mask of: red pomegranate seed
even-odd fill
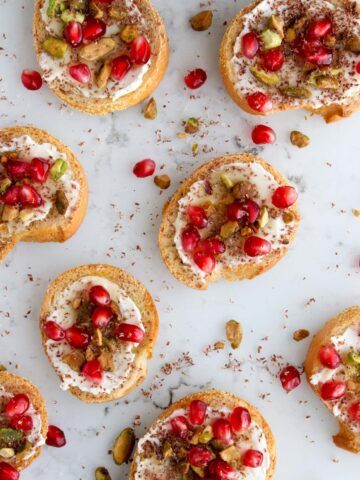
[[[260,208],[258,204],[255,201],[251,200],[247,200],[241,204],[248,216],[248,222],[251,224],[255,223],[260,213]]]
[[[322,19],[316,20],[312,22],[309,26],[307,30],[306,37],[310,40],[315,40],[323,37],[327,35],[331,32],[333,25],[332,26],[332,21],[328,18],[324,18]]]
[[[143,34],[132,41],[130,48],[130,60],[134,63],[140,65],[146,64],[149,60],[151,55],[151,48],[148,41]]]
[[[69,73],[72,78],[78,82],[82,84],[85,84],[89,82],[91,78],[91,71],[88,65],[83,63],[78,64],[69,66]]]
[[[93,312],[91,316],[91,319],[94,326],[99,329],[104,328],[108,325],[111,320],[113,316],[113,313],[111,309],[107,307],[97,307]]]
[[[111,300],[110,296],[108,292],[104,287],[99,285],[94,285],[96,286],[91,287],[89,291],[89,299],[90,301],[98,306],[106,306],[110,304]]]
[[[253,257],[261,256],[269,254],[271,250],[271,243],[265,239],[255,236],[250,236],[245,240],[244,245],[244,251],[248,256]]]
[[[43,183],[45,183],[48,177],[50,169],[50,165],[48,161],[44,159],[38,158],[33,158],[30,164],[30,169],[29,167],[31,177],[34,182]]]
[[[26,184],[22,184],[24,185],[19,186],[18,196],[18,200],[22,207],[28,207],[35,208],[40,206],[43,202],[42,203],[42,198],[40,195],[32,185]]]
[[[240,432],[245,430],[248,429],[251,424],[251,417],[249,412],[246,408],[242,407],[238,407],[233,410],[233,411],[230,416],[229,420],[231,425],[232,430],[235,432]]]
[[[66,440],[65,435],[63,431],[57,427],[53,425],[49,425],[47,434],[46,443],[47,445],[59,448],[65,446],[66,444]]]
[[[216,460],[209,464],[209,473],[217,480],[231,480],[235,479],[237,474],[235,469],[230,465],[224,461],[220,460]]]
[[[224,253],[226,248],[224,242],[216,237],[212,237],[204,240],[201,240],[198,244],[196,249],[197,251],[212,255],[218,255]]]
[[[263,58],[263,65],[266,70],[273,72],[280,70],[284,63],[285,58],[283,53],[281,49],[279,48],[273,48],[275,49],[271,49],[264,53]]]
[[[177,416],[173,418],[170,420],[172,431],[177,437],[183,438],[186,438],[187,434],[189,430],[189,427],[187,419],[183,416]]]
[[[326,368],[334,369],[336,368],[342,363],[341,358],[335,348],[331,346],[324,346],[320,349],[319,354],[319,358],[323,366],[328,367]]]
[[[288,393],[299,386],[301,382],[300,374],[296,368],[292,366],[286,366],[280,373],[280,379],[283,389]]]
[[[252,139],[255,144],[270,144],[275,142],[276,140],[276,135],[273,129],[265,125],[260,124],[255,126],[252,131],[251,134]]]
[[[9,464],[5,462],[0,462],[0,480],[17,480],[21,477],[20,476],[19,472],[13,467]]]
[[[251,59],[255,57],[258,51],[259,47],[259,43],[257,35],[253,32],[249,32],[243,36],[241,40],[242,52],[245,57]]]
[[[38,71],[30,70],[23,70],[21,77],[21,82],[22,80],[23,85],[26,89],[34,91],[39,90],[42,86],[42,80],[41,76]]]
[[[83,366],[81,370],[82,374],[87,380],[96,384],[101,384],[103,379],[103,371],[101,367],[100,363],[96,358],[95,360],[91,360],[86,362]]]
[[[238,202],[240,201],[235,200],[234,202],[227,206],[226,215],[229,220],[233,221],[237,221],[246,216],[246,212],[243,207],[242,203]]]
[[[189,416],[190,422],[194,425],[201,425],[204,423],[206,415],[207,405],[206,403],[200,400],[194,400],[190,403],[189,412]]]
[[[214,437],[220,441],[225,445],[226,445],[231,441],[232,437],[232,432],[230,423],[228,420],[219,418],[221,419],[214,420],[216,421],[212,424],[212,428],[214,436]]]
[[[200,467],[200,468],[204,467],[213,459],[213,455],[211,451],[201,447],[192,447],[187,454],[187,458],[190,464],[191,465],[195,467]]]
[[[84,45],[90,43],[98,39],[103,36],[106,32],[106,24],[100,19],[95,19],[94,17],[88,16],[82,26],[83,41]]]
[[[66,24],[66,25],[63,31],[63,34],[66,41],[73,47],[77,47],[82,42],[83,36],[82,24],[76,21],[71,21]]]
[[[356,402],[350,406],[349,410],[348,410],[350,418],[355,421],[360,422],[360,402]]]
[[[200,252],[196,252],[194,255],[193,259],[196,265],[203,271],[208,274],[211,274],[215,268],[216,264],[216,262],[214,257],[215,256]]]
[[[192,226],[187,226],[181,233],[181,240],[182,246],[185,252],[190,252],[194,250],[200,240],[200,235],[196,228]]]
[[[150,176],[154,173],[156,165],[154,161],[150,159],[145,159],[143,160],[138,162],[134,167],[133,172],[137,177],[142,178]]]
[[[310,63],[320,66],[326,66],[331,64],[333,59],[333,55],[331,50],[323,46],[319,41],[315,40],[315,41],[304,42],[302,49],[302,53],[305,59]]]
[[[69,328],[65,331],[65,337],[68,343],[73,347],[77,349],[86,349],[89,344],[90,340],[90,336],[88,332],[83,328],[82,328],[74,326]]]
[[[294,187],[290,186],[281,186],[276,189],[272,197],[272,202],[275,207],[282,209],[288,208],[295,203],[298,197],[297,191]]]
[[[247,102],[250,108],[258,112],[264,113],[268,112],[272,110],[273,106],[272,100],[265,94],[261,92],[254,92],[253,94],[249,94],[247,97]]]
[[[113,59],[112,64],[111,76],[113,80],[118,82],[122,80],[129,71],[130,70],[132,65],[128,56],[124,55],[119,56]]]
[[[5,412],[7,416],[7,417],[12,418],[12,417],[20,415],[21,416],[25,414],[29,408],[30,404],[30,401],[27,395],[23,394],[16,394],[16,395],[12,397],[6,405],[5,408]]]
[[[53,321],[47,321],[45,324],[44,329],[46,336],[50,339],[55,341],[59,341],[64,339],[65,337],[65,332],[62,327],[55,322]]]
[[[141,343],[143,340],[145,336],[145,332],[139,327],[133,324],[121,323],[117,329],[116,333],[118,338],[123,341],[125,341],[137,343]]]
[[[7,173],[12,180],[18,181],[23,179],[29,176],[31,167],[30,163],[18,160],[10,160],[5,163],[5,168]]]
[[[12,416],[10,423],[11,427],[18,430],[28,431],[32,430],[33,426],[33,420],[31,416],[27,415],[21,416],[22,415],[17,415],[13,417]]]
[[[195,89],[199,88],[205,83],[207,79],[207,75],[205,71],[202,69],[198,68],[194,70],[189,72],[187,76],[185,76],[184,80],[187,87],[191,89]]]
[[[360,62],[358,62],[356,66],[356,71],[359,75],[360,73]]]
[[[200,229],[205,228],[208,224],[208,219],[205,211],[202,207],[194,205],[191,205],[187,207],[187,213],[189,217],[190,224]]]
[[[347,390],[346,383],[341,381],[331,380],[327,382],[326,382],[322,385],[320,395],[321,393],[321,398],[326,401],[338,400],[344,396]]]
[[[248,449],[244,454],[242,458],[243,464],[248,467],[252,468],[256,468],[262,465],[263,459],[263,454],[259,451],[251,449]]]
[[[19,199],[19,193],[20,187],[15,185],[11,185],[1,197],[2,201],[7,205],[14,205],[18,203]]]

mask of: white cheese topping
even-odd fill
[[[55,146],[49,143],[38,143],[28,135],[24,135],[13,139],[9,143],[3,143],[0,147],[0,153],[10,151],[16,151],[19,155],[19,160],[29,162],[34,158],[40,158],[49,161],[51,167],[54,162],[59,159],[67,161],[68,167],[66,171],[60,179],[56,182],[52,180],[50,174],[44,184],[34,183],[34,187],[43,199],[44,204],[37,208],[31,209],[32,216],[24,221],[19,218],[7,223],[8,232],[12,233],[23,229],[32,223],[46,218],[54,204],[54,197],[57,190],[62,189],[64,192],[69,203],[67,210],[64,216],[66,218],[70,216],[77,203],[80,192],[80,185],[73,177],[73,172],[65,154],[58,151]]]
[[[62,380],[61,389],[66,390],[72,387],[77,387],[82,391],[97,395],[104,393],[108,394],[124,385],[131,371],[135,358],[135,348],[139,345],[131,342],[121,342],[119,349],[113,356],[114,366],[114,372],[103,372],[103,380],[100,385],[96,385],[69,367],[62,359],[64,355],[74,350],[65,340],[58,342],[49,339],[46,343],[46,349],[56,371]],[[47,318],[58,323],[64,330],[70,327],[75,323],[76,313],[71,304],[74,298],[78,298],[85,289],[95,285],[101,285],[107,290],[111,298],[119,307],[124,322],[136,325],[145,331],[145,329],[141,321],[141,313],[135,304],[118,285],[103,277],[97,276],[84,276],[56,294],[53,301],[52,308]]]
[[[173,417],[180,416],[187,416],[186,410],[182,409],[178,409],[165,419],[156,423],[139,441],[137,449],[137,466],[134,478],[136,480],[169,480],[170,461],[159,462],[152,458],[141,458],[144,453],[144,446],[148,441],[156,445],[161,445],[161,440],[171,428],[170,422]],[[243,453],[249,449],[259,450],[263,455],[263,461],[261,466],[256,468],[251,468],[243,466],[236,473],[234,480],[266,480],[271,461],[268,449],[266,437],[265,433],[259,425],[252,420],[250,428],[243,433],[236,436],[229,445],[233,445],[240,449]],[[203,426],[211,425],[215,419],[227,417],[231,414],[232,410],[225,407],[217,408],[208,405],[206,419]],[[171,468],[171,480],[180,480],[181,475],[175,476]]]
[[[181,259],[184,264],[191,266],[193,272],[204,280],[206,273],[201,270],[184,250],[182,246],[181,237],[181,233],[188,223],[187,207],[190,205],[200,205],[209,201],[216,205],[220,197],[224,195],[224,187],[220,179],[221,174],[225,174],[234,184],[246,180],[253,184],[257,189],[259,197],[254,200],[261,206],[263,205],[272,206],[272,195],[276,189],[280,186],[273,176],[259,164],[255,162],[239,162],[225,165],[218,169],[211,171],[207,179],[210,183],[212,187],[212,194],[207,194],[205,188],[205,180],[201,180],[194,183],[190,188],[187,194],[179,200],[178,207],[178,214],[175,223],[175,232],[174,241],[178,252]],[[270,214],[268,224],[257,233],[256,235],[265,239],[272,243],[272,251],[281,250],[287,247],[281,241],[290,234],[293,228],[293,224],[285,224],[281,214],[273,218]],[[227,250],[219,257],[216,266],[216,270],[221,269],[221,265],[227,265],[235,267],[241,264],[249,263],[262,262],[261,257],[250,257],[241,251],[237,251],[235,255]],[[206,236],[208,229],[207,228],[199,230],[203,238]]]
[[[70,76],[68,69],[73,62],[70,47],[62,59],[57,59],[44,52],[40,56],[40,65],[43,70],[43,77],[45,81],[53,87],[59,87],[66,92],[71,92],[76,95],[81,95],[89,99],[89,97],[103,99],[108,98],[114,101],[127,94],[135,91],[142,85],[144,77],[151,65],[151,58],[146,65],[133,65],[131,69],[120,82],[109,79],[106,88],[98,88],[93,80],[87,85],[81,84]],[[50,19],[47,14],[49,0],[45,0],[41,10],[41,15],[47,31],[50,36],[61,36],[64,26],[64,22],[59,18],[54,18]],[[132,0],[125,0],[125,4],[128,16],[139,18],[142,26],[146,25],[145,19],[141,16],[141,12]],[[119,44],[120,40],[117,34],[120,32],[121,28],[120,22],[107,26],[104,37],[112,36]],[[92,71],[91,63],[81,60],[81,63],[87,63]]]
[[[257,57],[251,60],[243,56],[241,52],[241,42],[242,36],[250,31],[260,32],[265,29],[268,19],[272,14],[281,16],[285,21],[305,14],[310,19],[324,18],[327,14],[333,17],[337,35],[344,31],[356,36],[360,36],[360,20],[358,16],[346,14],[342,4],[335,5],[329,1],[319,0],[263,0],[253,9],[242,17],[243,28],[234,45],[234,55],[231,61],[237,81],[235,86],[242,94],[247,95],[255,92],[268,90],[274,103],[284,102],[284,98],[275,88],[258,82],[248,68],[256,64]],[[355,68],[358,61],[357,55],[348,51],[344,51],[341,58],[342,76],[340,88],[332,92],[311,87],[312,94],[311,99],[305,100],[286,97],[286,103],[293,105],[310,104],[314,109],[330,103],[344,104],[349,103],[351,99],[360,95],[360,75],[356,74]],[[286,85],[296,86],[301,74],[301,68],[294,58],[286,57],[283,67],[277,73]]]

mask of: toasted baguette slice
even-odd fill
[[[234,18],[227,29],[220,48],[219,64],[222,77],[229,94],[236,103],[245,111],[255,115],[264,115],[287,110],[303,108],[315,114],[322,115],[325,121],[329,123],[343,119],[347,117],[360,108],[360,90],[359,85],[350,87],[354,90],[349,94],[344,86],[344,94],[340,93],[342,86],[337,89],[325,88],[321,90],[304,81],[299,80],[298,84],[312,92],[312,96],[317,95],[319,91],[323,96],[322,102],[314,103],[311,99],[301,98],[292,98],[288,95],[282,94],[278,89],[255,79],[248,69],[262,59],[259,54],[253,59],[245,59],[246,67],[241,74],[237,73],[233,61],[235,44],[239,38],[249,31],[245,26],[245,21],[250,15],[254,15],[252,22],[256,32],[260,33],[267,27],[267,23],[271,15],[282,15],[285,22],[285,44],[287,27],[292,27],[294,22],[301,21],[296,24],[300,26],[303,18],[307,20],[303,30],[308,26],[310,21],[331,15],[331,8],[335,5],[338,21],[335,21],[336,27],[332,30],[338,35],[335,48],[344,53],[346,42],[353,36],[359,38],[360,33],[357,25],[357,32],[353,24],[358,21],[359,11],[356,7],[356,3],[349,0],[329,0],[313,2],[302,0],[300,5],[294,0],[271,0],[267,3],[263,0],[257,0],[242,9]],[[247,101],[247,95],[258,91],[265,93],[273,100],[272,107],[267,111],[263,112],[252,110]],[[353,72],[357,57],[355,50],[344,54],[351,56],[339,64],[349,71],[344,84],[357,81]],[[279,86],[293,85],[285,82],[284,71],[286,67],[287,56],[284,65],[277,73],[280,78]],[[241,88],[237,86],[239,75],[244,78],[248,78],[251,86],[243,84]],[[315,7],[318,11],[316,17],[306,17],[307,12],[312,12]],[[237,57],[244,59],[240,49]],[[283,50],[290,52],[288,43]],[[291,67],[291,78],[296,67]],[[319,74],[325,73],[318,68]],[[281,13],[284,5],[285,12]],[[335,60],[335,67],[339,66]],[[259,7],[259,11],[254,12]]]
[[[215,159],[205,164],[193,172],[180,186],[168,203],[164,206],[158,240],[161,254],[166,266],[176,279],[191,288],[203,290],[208,288],[209,283],[217,280],[222,277],[227,281],[235,281],[254,278],[270,269],[284,256],[295,236],[300,218],[296,202],[288,210],[293,217],[290,232],[287,237],[288,243],[280,248],[274,249],[268,254],[258,258],[257,261],[233,265],[222,264],[211,273],[202,278],[195,274],[191,265],[184,264],[180,257],[174,241],[175,229],[174,224],[177,218],[179,210],[179,201],[187,195],[192,185],[197,181],[206,179],[210,173],[232,163],[256,164],[270,174],[278,185],[286,185],[290,183],[275,168],[260,158],[249,154],[230,154]],[[251,178],[247,179],[251,184]],[[241,243],[245,239],[239,239]]]
[[[58,153],[64,154],[69,165],[72,177],[79,185],[79,194],[76,202],[72,210],[68,216],[61,215],[55,211],[51,211],[44,219],[33,221],[27,225],[12,232],[8,230],[7,223],[1,221],[0,216],[0,260],[4,259],[17,242],[23,241],[36,242],[63,242],[70,238],[77,230],[80,226],[86,213],[88,198],[88,190],[86,178],[83,169],[72,151],[64,144],[54,137],[42,130],[30,127],[14,127],[0,130],[0,143],[1,147],[9,145],[9,150],[11,150],[12,142],[19,137],[28,136],[36,143],[40,145],[45,144],[50,144],[56,149]]]
[[[334,408],[339,409],[340,415],[335,415],[339,424],[339,432],[333,438],[335,444],[339,447],[358,454],[360,453],[360,426],[359,422],[352,421],[346,412],[349,406],[356,402],[360,402],[360,364],[351,365],[347,365],[346,357],[349,349],[343,341],[337,348],[344,364],[340,366],[340,372],[336,374],[337,369],[333,370],[325,369],[319,358],[320,349],[324,346],[334,346],[333,337],[340,337],[352,329],[358,333],[357,342],[357,355],[360,359],[360,307],[352,307],[339,314],[328,322],[314,337],[310,345],[305,362],[305,371],[309,384],[316,394],[321,398],[321,389],[322,383],[320,379],[314,380],[319,373],[323,372],[327,372],[326,381],[330,381],[335,375],[347,384],[347,391],[343,399],[336,401],[326,401],[322,400],[330,411],[334,414]]]
[[[130,475],[130,480],[136,480],[145,478],[143,469],[141,469],[142,456],[146,447],[146,453],[151,455],[152,450],[150,444],[155,443],[157,447],[156,452],[161,455],[161,448],[159,448],[159,442],[166,440],[166,428],[161,430],[165,437],[161,438],[157,430],[166,424],[172,418],[176,416],[174,412],[181,410],[177,415],[185,416],[191,426],[188,414],[190,404],[195,400],[199,400],[203,402],[207,405],[207,415],[211,414],[213,409],[226,409],[232,412],[235,408],[240,407],[247,409],[251,417],[250,429],[255,428],[257,433],[252,436],[262,440],[262,447],[259,449],[263,455],[263,464],[257,469],[262,469],[261,474],[257,473],[259,480],[272,480],[276,465],[276,453],[275,440],[271,430],[266,421],[257,409],[245,401],[230,393],[223,391],[210,390],[212,391],[202,391],[185,397],[168,408],[156,419],[139,443],[132,464]],[[166,460],[162,459],[163,465],[159,464],[159,458],[155,458],[154,473],[146,471],[146,480],[153,480],[170,478],[175,480],[182,478],[180,473],[176,476],[172,476],[174,473],[172,468],[170,473],[170,465]],[[252,444],[252,440],[246,437],[248,431],[244,430],[244,432],[235,434],[237,452],[234,455],[243,455],[247,449],[257,449],[258,445]],[[188,447],[201,446],[209,448],[211,443],[196,444],[192,439],[192,444],[189,443]],[[203,426],[211,425],[212,421],[218,418],[219,414],[205,420]],[[241,457],[230,461],[234,466],[242,464]],[[240,467],[242,475],[248,469]],[[221,458],[220,450],[217,452],[217,459]],[[242,440],[245,438],[246,446],[242,446]],[[194,430],[198,427],[192,426],[191,429]],[[240,435],[246,435],[243,439]],[[192,438],[190,433],[188,439]],[[163,471],[159,472],[162,467]],[[246,478],[246,476],[240,478]]]
[[[74,385],[68,387],[71,393],[83,401],[89,403],[102,403],[112,401],[125,396],[143,382],[147,374],[147,360],[152,358],[153,351],[158,333],[158,314],[152,297],[142,284],[128,273],[116,267],[100,264],[91,264],[77,267],[67,271],[55,279],[48,287],[41,309],[40,326],[43,344],[45,352],[63,383],[65,377],[57,371],[47,347],[48,339],[44,331],[44,325],[49,318],[56,304],[58,296],[67,288],[84,277],[96,277],[100,280],[104,279],[116,285],[137,307],[140,312],[141,320],[145,333],[143,341],[139,344],[133,344],[134,361],[129,366],[129,371],[122,384],[110,391],[93,392]],[[70,327],[69,319],[57,318],[57,323],[67,322],[66,328]],[[83,378],[80,373],[73,371],[72,374],[78,379]],[[70,296],[67,300],[71,303],[75,299]],[[73,308],[74,322],[76,313]],[[96,279],[91,285],[96,285]]]
[[[35,413],[41,418],[41,427],[39,432],[42,437],[42,441],[40,445],[35,448],[31,455],[25,458],[27,451],[22,452],[12,458],[0,458],[0,461],[3,461],[11,465],[18,470],[22,470],[31,464],[40,454],[42,449],[42,445],[45,441],[48,429],[48,416],[45,402],[39,390],[28,380],[24,378],[6,371],[0,371],[0,389],[3,389],[5,393],[12,395],[21,394],[27,395],[33,408]],[[0,401],[1,399],[1,390],[0,391]]]
[[[143,76],[140,84],[127,93],[115,98],[96,95],[94,91],[87,96],[80,93],[82,86],[68,81],[65,89],[64,82],[46,78],[46,71],[44,78],[52,92],[64,103],[73,108],[89,114],[98,115],[103,115],[134,106],[150,96],[160,83],[167,69],[169,54],[168,38],[162,18],[149,0],[132,0],[133,4],[139,11],[146,24],[146,36],[151,47],[150,65]],[[41,66],[41,56],[44,51],[43,46],[44,41],[49,35],[46,31],[46,24],[43,19],[41,11],[45,2],[48,6],[48,0],[35,0],[35,13],[33,21],[33,30],[34,42],[38,60]],[[96,82],[101,66],[105,60],[110,65],[113,58],[123,55],[127,55],[126,44],[124,43],[102,58],[101,65],[99,61],[87,62],[92,71],[92,82]],[[112,7],[118,5],[126,10],[127,8],[124,0],[114,0]],[[99,2],[99,7],[106,9],[108,5]],[[119,34],[111,36],[118,41]],[[80,58],[75,63],[85,62]],[[120,20],[118,25],[125,26]]]

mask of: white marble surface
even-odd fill
[[[340,310],[359,302],[360,220],[352,216],[351,208],[360,208],[359,131],[359,113],[342,123],[326,126],[320,118],[307,118],[303,111],[274,116],[264,121],[277,130],[277,144],[258,150],[264,158],[280,169],[298,186],[303,220],[295,244],[284,260],[273,270],[251,282],[213,285],[208,292],[191,291],[175,281],[163,265],[156,244],[161,208],[165,200],[193,168],[219,154],[253,149],[248,134],[256,119],[239,110],[225,93],[217,68],[217,51],[227,22],[245,2],[220,0],[207,2],[214,11],[214,25],[208,33],[193,32],[188,25],[188,18],[198,11],[200,3],[190,0],[154,0],[167,23],[171,46],[170,65],[165,79],[155,94],[159,107],[159,117],[153,122],[142,119],[141,106],[103,118],[93,118],[60,106],[58,101],[45,87],[39,92],[27,92],[20,83],[21,69],[36,67],[31,38],[32,0],[0,0],[0,127],[28,124],[47,129],[74,149],[86,170],[90,186],[90,206],[84,223],[76,235],[66,244],[20,244],[8,257],[0,270],[0,362],[34,381],[42,390],[48,405],[50,421],[66,430],[68,445],[61,450],[45,448],[39,460],[22,474],[23,480],[68,479],[93,479],[95,466],[108,466],[114,478],[127,479],[127,468],[116,468],[108,452],[116,435],[139,415],[142,423],[135,429],[139,436],[170,401],[205,386],[232,391],[256,405],[268,419],[276,436],[278,449],[276,480],[325,480],[354,479],[359,471],[359,458],[334,446],[330,436],[336,432],[336,422],[311,391],[304,378],[300,388],[286,396],[274,375],[279,368],[270,361],[271,354],[282,355],[283,361],[301,366],[309,340],[297,344],[291,339],[294,329],[307,328],[313,333]],[[83,405],[69,394],[60,391],[58,379],[43,354],[38,328],[38,317],[42,297],[49,281],[68,268],[88,262],[108,262],[126,269],[143,281],[157,301],[161,323],[160,333],[153,361],[149,365],[149,375],[144,385],[124,400],[104,406]],[[242,322],[245,332],[244,343],[232,359],[242,366],[236,371],[224,367],[229,361],[230,349],[206,356],[203,351],[206,346],[224,337],[224,324],[231,317]],[[154,158],[172,178],[172,188],[162,195],[150,179],[138,180],[131,173],[133,163],[145,157]],[[182,130],[181,122],[190,116],[201,116],[206,126],[196,140],[204,151],[194,158],[191,153],[192,138],[179,140],[175,135]],[[182,80],[186,71],[195,67],[204,67],[210,76],[206,85],[195,93],[185,89]],[[167,376],[160,370],[164,363],[176,361],[184,351],[190,353],[196,365],[189,367],[180,362],[178,370]],[[310,135],[312,142],[309,148],[300,151],[289,143],[289,132],[298,129]],[[148,391],[153,384],[152,398],[146,398],[141,390]]]

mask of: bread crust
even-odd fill
[[[83,97],[79,95],[69,95],[58,88],[49,84],[48,86],[53,93],[63,102],[74,109],[93,115],[102,115],[129,108],[141,102],[151,95],[160,83],[165,74],[168,65],[169,57],[169,48],[167,35],[164,23],[160,15],[149,0],[133,0],[139,5],[153,27],[154,40],[153,45],[157,54],[152,54],[150,68],[144,75],[142,83],[136,90],[125,95],[114,101],[110,99],[94,99]],[[41,16],[41,9],[45,0],[35,0],[35,11],[33,21],[33,35],[35,48],[39,64],[42,51],[42,44],[46,35],[46,27]]]
[[[32,242],[63,242],[70,238],[79,228],[84,218],[86,212],[88,201],[88,189],[87,182],[84,171],[73,152],[63,143],[45,131],[28,126],[22,127],[13,127],[0,130],[0,143],[5,143],[10,141],[15,138],[25,135],[29,136],[35,141],[39,143],[50,143],[60,152],[65,154],[74,174],[74,177],[80,186],[80,193],[73,215],[63,221],[59,224],[46,219],[33,222],[22,231],[15,234],[10,238],[0,243],[0,261],[4,259],[17,242],[23,241]]]
[[[239,12],[232,20],[227,29],[222,41],[219,54],[219,66],[221,75],[226,88],[233,101],[246,112],[255,115],[265,116],[273,113],[299,109],[303,108],[308,111],[314,114],[321,115],[324,119],[326,123],[330,123],[341,120],[351,115],[360,108],[360,98],[354,98],[347,104],[342,105],[334,103],[318,108],[314,108],[309,105],[299,106],[287,104],[284,102],[267,112],[258,112],[250,108],[245,97],[236,88],[236,79],[231,64],[233,53],[234,44],[243,29],[243,17],[254,9],[262,0],[256,0],[239,11]],[[352,4],[351,0],[340,0],[336,3],[341,3],[345,5]],[[266,90],[266,85],[264,85],[262,90]]]
[[[47,338],[42,327],[47,318],[48,313],[57,292],[63,289],[80,278],[88,275],[101,276],[119,285],[134,302],[140,310],[142,319],[145,329],[145,337],[143,341],[136,349],[136,360],[127,380],[122,387],[118,388],[109,394],[105,393],[98,395],[83,391],[76,387],[70,387],[70,392],[81,400],[87,403],[104,403],[119,399],[127,395],[139,385],[143,382],[147,374],[147,360],[152,358],[158,332],[159,322],[158,316],[155,304],[150,294],[140,282],[127,272],[119,268],[103,264],[90,264],[73,268],[63,273],[49,284],[42,305],[40,315],[40,329],[44,351],[52,365],[51,359],[46,350],[46,344]]]
[[[247,163],[257,163],[270,173],[280,185],[286,185],[289,183],[285,177],[272,166],[259,157],[254,156],[250,154],[244,153],[242,154],[231,154],[216,158],[198,168],[184,181],[167,204],[165,204],[162,214],[162,221],[159,232],[158,241],[160,250],[164,263],[177,280],[191,288],[195,289],[204,290],[208,288],[208,284],[217,280],[221,277],[228,281],[235,281],[247,279],[252,279],[273,267],[286,253],[288,246],[276,252],[274,251],[263,257],[258,263],[238,265],[236,268],[226,267],[207,276],[205,283],[201,279],[191,274],[191,267],[183,264],[175,246],[174,239],[174,227],[173,225],[178,213],[178,203],[181,198],[187,194],[192,184],[200,179],[214,169],[214,170],[226,164],[242,162]],[[294,227],[289,238],[289,246],[294,239],[300,219],[299,211],[296,203],[288,209],[294,214]]]
[[[15,394],[21,393],[26,394],[29,398],[31,403],[41,418],[41,433],[44,438],[46,438],[48,429],[48,416],[45,402],[38,388],[30,381],[20,376],[4,371],[0,371],[0,385],[8,392]],[[18,470],[22,470],[29,466],[40,454],[42,450],[42,446],[38,446],[34,451],[32,456],[25,460],[21,458],[21,454],[16,456],[15,459],[10,459],[4,460]]]
[[[272,480],[276,466],[276,450],[275,439],[269,425],[259,411],[255,407],[231,393],[225,391],[213,390],[208,391],[202,391],[189,395],[174,403],[168,408],[155,420],[146,433],[147,433],[161,421],[167,418],[175,411],[179,409],[185,409],[189,407],[190,403],[194,400],[201,400],[210,405],[218,406],[221,405],[227,406],[230,410],[240,406],[248,409],[251,416],[264,432],[266,437],[270,460],[270,466],[265,480]],[[138,455],[138,451],[136,450],[130,472],[130,480],[135,480],[135,476],[137,468]]]
[[[322,369],[323,367],[319,359],[319,351],[322,346],[327,345],[331,342],[331,337],[342,335],[346,329],[355,323],[360,321],[360,306],[355,306],[349,308],[342,312],[326,323],[324,327],[315,335],[308,350],[305,362],[305,371],[308,383],[314,392],[320,397],[320,386],[311,384],[311,377]],[[339,432],[333,438],[335,444],[339,447],[354,453],[360,454],[360,434],[352,431],[346,424],[337,418],[339,426]],[[324,402],[330,411],[329,404]]]

